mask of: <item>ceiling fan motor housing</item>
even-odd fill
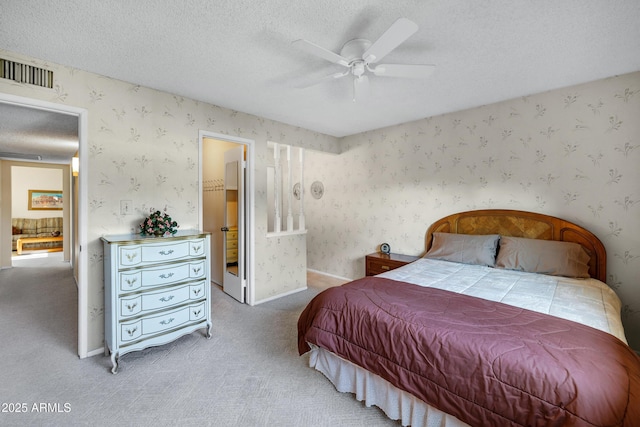
[[[351,74],[356,77],[361,77],[365,72],[366,63],[362,56],[372,44],[369,40],[363,39],[353,39],[344,44],[340,52],[340,55],[348,60]]]
[[[357,60],[362,61],[363,55],[372,44],[369,40],[363,39],[354,39],[345,43],[340,51],[340,55],[345,58],[352,62]]]

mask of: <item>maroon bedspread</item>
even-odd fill
[[[314,298],[300,316],[298,323],[299,354],[304,354],[310,349],[307,343],[316,344],[380,376],[396,386],[473,426],[500,425],[640,426],[640,358],[627,345],[607,333],[573,322],[503,304],[432,288],[427,288],[377,277],[367,277],[336,288],[330,288]]]

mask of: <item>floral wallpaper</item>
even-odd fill
[[[623,301],[623,318],[630,345],[640,350],[640,290],[638,280],[640,262],[640,72],[625,75],[346,137],[339,141],[335,138],[213,105],[10,52],[0,49],[3,57],[55,71],[54,89],[45,89],[0,79],[0,92],[84,108],[89,112],[88,146],[89,160],[84,178],[88,186],[89,314],[89,352],[97,352],[103,346],[103,272],[101,235],[132,231],[150,208],[167,208],[184,229],[198,227],[198,130],[203,130],[255,140],[255,299],[259,302],[303,287],[305,267],[350,279],[364,276],[364,255],[374,251],[383,240],[390,243],[394,253],[421,254],[427,225],[439,218],[455,211],[485,208],[509,208],[535,211],[562,217],[589,228],[602,240],[608,251],[608,283]],[[304,197],[308,234],[267,239],[266,178],[267,140],[306,148],[304,190],[309,195],[311,182],[320,181],[325,187],[321,198]],[[132,200],[135,215],[119,215],[119,200]]]
[[[628,341],[633,348],[640,349],[640,144],[640,71],[585,84],[435,117],[347,137],[340,141],[342,152],[337,155],[308,151],[305,168],[305,184],[318,180],[324,183],[325,193],[322,199],[305,198],[308,229],[308,268],[347,278],[364,276],[364,255],[375,251],[381,242],[389,242],[393,252],[418,255],[423,252],[426,228],[437,219],[454,212],[485,208],[529,210],[564,218],[590,229],[602,240],[608,252],[607,282],[619,295],[623,304],[623,319]]]
[[[0,55],[4,58],[45,68],[54,72],[54,89],[46,89],[0,78],[0,92],[88,109],[88,166],[81,177],[88,186],[88,247],[89,255],[88,278],[88,353],[99,353],[103,347],[104,327],[103,249],[100,237],[105,234],[118,234],[132,231],[151,208],[162,209],[166,207],[181,229],[198,229],[199,197],[198,155],[199,130],[246,138],[255,141],[255,266],[255,301],[259,302],[306,286],[306,240],[299,236],[266,239],[266,175],[267,141],[275,141],[326,152],[339,152],[338,142],[335,138],[269,120],[68,67],[1,50]],[[120,200],[131,200],[135,215],[120,215]]]

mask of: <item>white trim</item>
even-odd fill
[[[88,109],[59,104],[41,100],[13,95],[0,92],[0,102],[31,108],[71,115],[78,117],[78,129],[80,164],[80,170],[84,177],[79,180],[79,191],[78,232],[78,243],[82,249],[78,255],[78,354],[80,358],[88,357],[88,298],[87,294],[88,274],[87,269],[88,263],[87,238],[88,232],[87,228],[88,172]]]
[[[16,105],[28,108],[33,108],[41,110],[76,116],[83,112],[88,111],[82,108],[59,104],[33,98],[29,98],[0,92],[0,101],[10,104]]]
[[[321,271],[312,269],[307,269],[308,272],[310,272],[334,278],[347,281],[352,281],[355,279],[343,277],[335,275]]]
[[[307,290],[308,288],[307,286],[303,286],[305,287],[295,289],[287,292],[270,297],[256,302],[254,305],[262,304],[271,301],[279,299],[283,297],[284,297]]]
[[[248,202],[245,208],[248,219],[248,226],[246,232],[246,249],[248,253],[249,262],[246,264],[247,274],[247,294],[246,303],[251,306],[255,305],[255,208],[255,179],[254,175],[255,165],[255,141],[249,139],[212,132],[199,129],[199,227],[202,228],[203,222],[203,196],[202,179],[203,175],[202,166],[203,161],[202,156],[202,147],[204,138],[209,138],[234,143],[246,145],[247,149],[246,185],[248,196]]]
[[[79,115],[79,162],[80,166],[78,180],[78,190],[79,194],[78,203],[78,244],[80,249],[78,255],[78,338],[78,342],[79,358],[89,357],[88,350],[88,267],[88,188],[89,170],[88,163],[89,155],[88,132],[88,110],[83,110]]]
[[[105,347],[100,347],[100,348],[92,350],[87,353],[86,357],[91,357],[99,355],[104,355],[105,353]]]

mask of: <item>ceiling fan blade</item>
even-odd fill
[[[418,25],[406,18],[400,18],[393,23],[390,28],[386,30],[384,34],[366,50],[362,57],[367,63],[374,63],[380,60],[399,45],[407,39],[418,30]]]
[[[297,46],[303,50],[309,53],[329,61],[335,63],[348,67],[350,62],[345,58],[331,51],[324,48],[313,43],[303,39],[299,39],[292,42],[292,44]]]
[[[338,79],[344,77],[349,74],[350,74],[350,70],[347,70],[343,72],[334,73],[320,78],[308,83],[302,85],[296,86],[296,88],[301,89],[305,89],[319,84],[327,80],[331,80]]]
[[[361,101],[366,99],[369,94],[369,81],[368,76],[364,75],[359,77],[355,77],[353,80],[354,91],[353,92],[353,102]]]
[[[393,64],[380,64],[372,70],[375,76],[411,78],[426,78],[432,75],[436,67],[435,65],[425,65]]]

